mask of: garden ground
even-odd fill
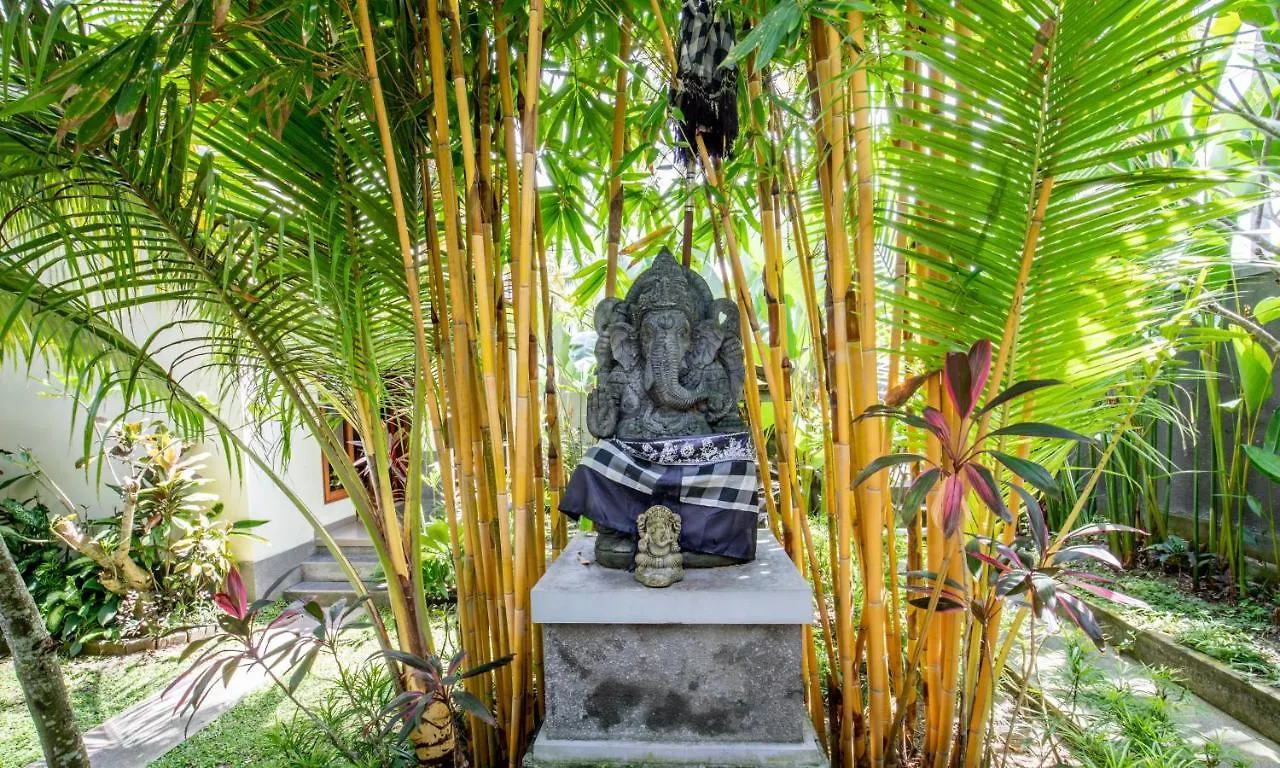
[[[82,656],[63,662],[63,669],[78,724],[86,731],[99,725],[112,716],[161,691],[183,669],[179,659],[181,648],[117,657],[96,657]],[[21,689],[15,676],[11,657],[0,660],[0,768],[19,768],[41,758],[39,743]]]

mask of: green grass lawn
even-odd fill
[[[279,744],[283,724],[291,722],[298,713],[297,707],[279,690],[270,685],[254,693],[199,732],[150,765],[154,768],[230,768],[234,766],[260,766],[264,768],[295,768],[294,764],[283,756]],[[167,651],[122,657],[82,657],[62,662],[79,724],[85,732],[132,705],[162,691],[187,665],[179,662],[180,648]],[[41,758],[39,745],[10,658],[0,663],[0,768],[19,768]],[[337,666],[329,654],[321,654],[312,671],[295,694],[308,707],[321,707],[336,688]],[[344,635],[341,664],[349,671],[362,665],[379,649],[371,629],[353,629]],[[452,647],[446,640],[444,617],[432,617],[438,647]]]
[[[179,671],[178,657],[180,650],[137,654],[121,657],[81,657],[63,661],[63,670],[79,726],[84,730],[97,726],[112,716],[162,690]],[[14,671],[12,659],[0,660],[0,768],[19,768],[41,758],[40,747]]]
[[[282,758],[274,740],[278,736],[281,723],[289,722],[299,710],[277,687],[269,686],[250,695],[235,707],[217,718],[213,723],[151,764],[151,768],[229,768],[233,766],[253,766],[263,768],[291,768],[291,764]],[[337,670],[331,657],[322,653],[311,673],[294,694],[302,703],[310,707],[319,703],[332,686]],[[343,657],[345,666],[357,667],[379,649],[371,629],[348,632]]]

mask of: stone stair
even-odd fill
[[[346,578],[342,568],[323,545],[317,544],[315,551],[301,566],[302,580],[285,590],[283,594],[286,600],[307,599],[314,598],[323,605],[328,605],[344,598],[351,602],[356,596]],[[378,573],[378,562],[374,548],[367,532],[357,520],[348,520],[329,529],[336,542],[349,559],[376,602],[386,604],[386,590],[384,581]]]

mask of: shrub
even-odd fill
[[[88,470],[92,462],[101,460],[114,481],[108,485],[119,495],[122,505],[106,518],[89,519],[76,509],[27,450],[2,453],[24,471],[0,484],[0,490],[25,479],[35,480],[61,502],[66,512],[58,516],[38,497],[0,500],[0,527],[51,633],[75,655],[85,642],[159,633],[181,624],[202,622],[210,618],[209,599],[234,564],[231,548],[233,537],[248,535],[263,521],[223,519],[223,506],[215,495],[202,489],[211,481],[202,475],[206,454],[193,452],[193,446],[169,431],[163,423],[126,422],[114,427],[105,439],[103,455],[77,463]]]

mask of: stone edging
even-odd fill
[[[1280,690],[1246,679],[1221,662],[1193,649],[1181,645],[1171,636],[1158,630],[1139,628],[1107,609],[1091,603],[1094,613],[1109,639],[1117,644],[1130,634],[1134,640],[1131,645],[1123,651],[1146,665],[1167,667],[1179,673],[1183,685],[1200,698],[1271,740],[1280,742]]]
[[[174,630],[161,636],[126,639],[119,641],[91,641],[84,644],[80,655],[99,656],[122,656],[142,652],[163,650],[186,645],[212,636],[217,628],[212,625],[205,625]]]

